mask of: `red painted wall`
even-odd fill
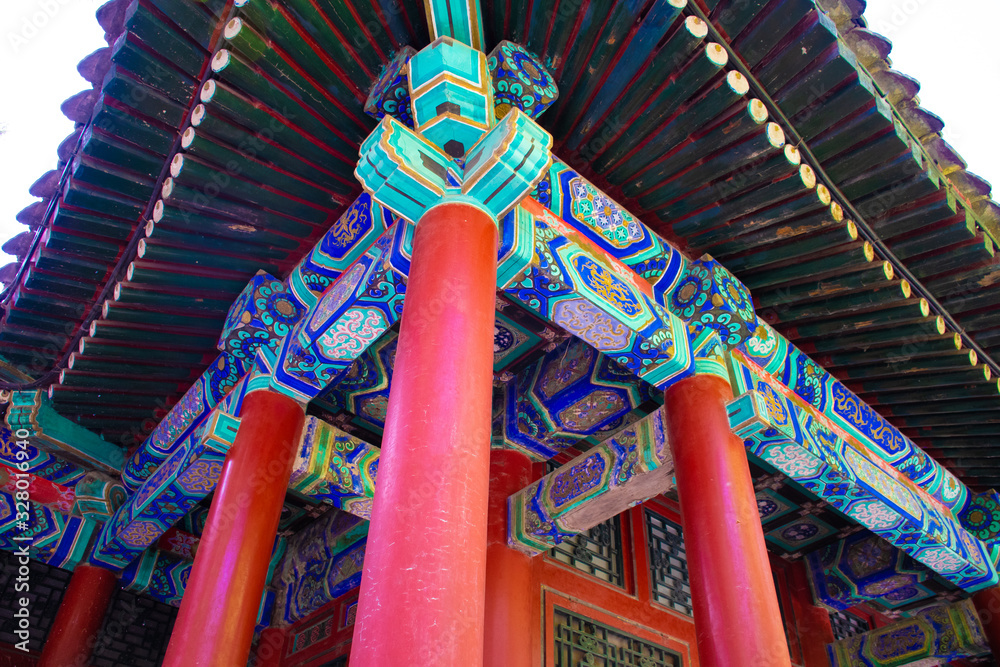
[[[652,601],[650,574],[643,508],[647,507],[676,523],[681,523],[676,504],[661,497],[622,513],[625,589],[600,580],[546,555],[535,557],[532,561],[539,587],[534,591],[533,604],[536,615],[530,623],[531,636],[524,639],[533,645],[534,663],[528,667],[553,667],[553,607],[558,606],[677,652],[682,656],[685,667],[699,667],[693,619]],[[355,589],[288,628],[265,631],[257,648],[258,666],[317,667],[349,653],[353,626],[348,615],[358,593]],[[800,562],[792,563],[772,557],[772,568],[778,588],[793,664],[797,667],[829,667],[825,646],[832,638],[828,613],[813,605],[805,568]],[[293,646],[297,636],[300,649]]]

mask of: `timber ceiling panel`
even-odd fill
[[[501,37],[522,43],[547,62],[559,84],[560,98],[541,120],[556,138],[556,154],[600,185],[657,231],[694,255],[712,252],[751,288],[762,316],[973,486],[1000,486],[1000,461],[991,457],[1000,429],[995,357],[1000,344],[995,246],[998,216],[987,184],[971,173],[940,137],[941,121],[917,105],[918,83],[890,69],[887,42],[867,30],[854,1],[712,0],[690,4],[678,21],[664,21],[657,0],[608,3],[585,0],[483,0],[488,46]],[[30,230],[8,242],[21,261],[0,271],[6,283],[0,341],[9,379],[57,380],[50,393],[58,410],[112,440],[130,443],[150,427],[215,356],[214,344],[227,308],[258,267],[283,276],[359,190],[352,176],[358,143],[374,124],[362,108],[369,87],[396,50],[428,42],[421,2],[244,1],[114,0],[97,12],[110,45],[79,63],[92,88],[65,102],[63,109],[79,126],[60,148],[60,168],[41,177],[31,191],[43,199],[18,215]]]

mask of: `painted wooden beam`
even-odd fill
[[[379,448],[346,433],[322,420],[312,416],[307,415],[290,481],[289,488],[317,501],[326,503],[367,520],[370,516],[380,454]]]
[[[485,46],[483,32],[482,14],[479,0],[424,0],[424,6],[431,42],[441,37],[448,37],[479,51],[483,51]]]
[[[973,591],[991,585],[999,579],[986,547],[965,530],[946,507],[900,472],[885,462],[867,446],[751,363],[732,355],[734,390],[742,394],[730,404],[730,423],[749,451],[852,519],[871,530],[958,586]]]
[[[50,405],[48,397],[40,391],[19,391],[13,393],[6,417],[6,423],[14,433],[27,431],[27,437],[40,447],[89,469],[95,469],[114,474],[118,473],[124,463],[124,454],[118,446],[107,442],[92,432],[59,415]]]
[[[827,647],[833,667],[845,667],[858,664],[886,667],[927,661],[935,664],[988,653],[990,649],[977,611],[971,599],[948,605],[940,605],[918,611],[912,617],[875,630],[834,642]]]
[[[510,546],[533,556],[547,551],[564,540],[585,531],[635,505],[673,488],[673,465],[660,409],[588,451],[508,498],[509,527],[508,540]]]

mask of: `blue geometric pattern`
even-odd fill
[[[749,338],[738,348],[747,358],[794,392],[805,402],[863,443],[881,459],[888,462],[949,509],[959,513],[969,502],[969,491],[952,473],[939,464],[831,375],[801,352],[765,323],[761,322],[756,336]]]
[[[861,443],[847,441],[826,426],[804,406],[796,405],[753,369],[733,356],[736,390],[742,394],[729,405],[730,424],[750,452],[800,484],[818,497],[909,554],[950,581],[967,590],[976,590],[997,583],[998,576],[983,544],[968,532],[942,507],[903,475],[866,452]]]

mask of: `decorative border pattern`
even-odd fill
[[[774,388],[757,367],[732,355],[734,388],[743,394],[729,404],[730,425],[751,453],[796,481],[818,497],[898,547],[960,587],[972,591],[997,583],[998,576],[983,544],[970,534],[929,496],[888,464],[870,456],[859,442],[846,440],[826,424],[813,409],[796,404]]]

